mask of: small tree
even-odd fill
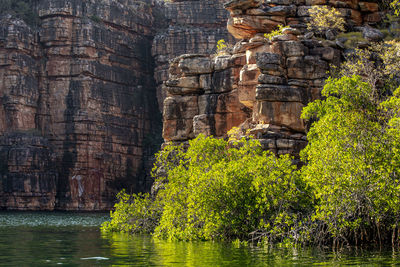
[[[312,31],[314,31],[319,34],[324,34],[327,30],[331,30],[335,32],[344,32],[345,30],[344,25],[345,27],[345,21],[338,10],[332,7],[324,6],[313,6],[309,11],[310,16],[312,20],[307,24],[307,28]]]
[[[400,0],[394,0],[390,3],[390,7],[394,10],[394,12],[398,17],[400,14]]]

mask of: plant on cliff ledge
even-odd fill
[[[394,11],[394,12],[398,17],[400,14],[400,0],[393,0],[392,2],[391,0],[390,6]]]
[[[363,81],[360,76],[344,77],[337,79],[329,79],[322,92],[325,99],[316,101],[310,104],[304,109],[303,118],[309,119],[314,118],[318,119],[312,126],[307,136],[309,143],[302,153],[302,158],[307,164],[302,169],[303,178],[315,192],[316,201],[314,221],[324,225],[325,239],[343,243],[372,242],[399,242],[400,202],[400,88],[385,95],[378,94],[370,84]]]
[[[226,43],[224,39],[221,39],[217,42],[216,49],[217,50],[215,55],[217,56],[228,55],[230,54],[231,47],[232,46],[227,43]]]
[[[283,29],[286,27],[283,25],[278,25],[276,29],[271,31],[270,33],[265,33],[264,36],[268,41],[272,41],[270,40],[275,36],[282,35]]]
[[[400,42],[392,41],[385,41],[387,42],[377,44],[368,49],[355,49],[353,53],[346,55],[346,61],[341,64],[338,73],[334,74],[335,77],[341,77],[345,76],[350,77],[354,75],[360,76],[364,82],[366,82],[371,86],[375,93],[381,95],[394,90],[400,85],[399,81],[400,73],[400,63],[399,59],[400,53]]]
[[[308,10],[310,15],[311,19],[307,24],[307,28],[312,31],[314,31],[319,34],[323,34],[328,30],[332,30],[336,32],[341,32],[345,31],[345,21],[341,14],[337,9],[323,5],[321,6],[317,5]]]

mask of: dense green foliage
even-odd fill
[[[291,228],[298,219],[299,211],[310,205],[307,201],[308,197],[305,193],[305,185],[301,180],[298,172],[288,156],[277,158],[271,153],[262,151],[258,141],[251,139],[232,140],[228,141],[209,137],[200,136],[190,142],[190,146],[186,150],[181,146],[170,145],[158,154],[157,165],[154,172],[164,172],[168,178],[159,178],[157,182],[159,190],[155,202],[162,206],[162,211],[159,223],[154,229],[155,236],[171,239],[181,239],[185,240],[196,239],[208,240],[213,239],[247,239],[250,232],[255,231],[261,233],[271,241],[277,239],[281,241],[289,235]],[[116,211],[112,213],[113,221],[108,225],[102,227],[106,230],[120,230],[134,232],[141,229],[134,227],[120,228],[112,226],[115,218],[117,225],[136,219],[138,213],[144,213],[140,210],[134,210],[138,206],[149,206],[145,199],[138,201],[138,197],[134,197],[134,201],[130,201],[126,198],[116,206]]]
[[[102,226],[104,231],[146,232],[162,238],[186,240],[235,239],[247,240],[251,238],[263,242],[342,243],[354,244],[373,241],[399,243],[400,201],[400,89],[379,93],[359,76],[329,79],[323,91],[324,100],[317,100],[306,107],[303,114],[305,119],[316,119],[308,134],[309,144],[301,154],[306,165],[299,169],[293,165],[289,156],[278,157],[262,150],[258,142],[251,138],[226,140],[200,136],[190,142],[189,146],[168,145],[158,154],[154,175],[158,176],[155,186],[158,190],[153,199],[148,195],[128,195],[122,192],[111,222]]]
[[[309,143],[301,154],[304,167],[293,166],[290,156],[277,157],[269,152],[262,151],[259,142],[250,137],[241,138],[233,130],[229,140],[200,136],[190,142],[187,147],[170,144],[158,153],[153,175],[158,177],[154,186],[156,190],[152,198],[148,195],[120,195],[121,200],[112,214],[113,221],[103,226],[104,231],[148,232],[162,238],[187,240],[234,239],[259,241],[268,243],[275,242],[326,244],[400,244],[400,67],[399,63],[400,45],[395,42],[386,42],[368,50],[356,50],[326,84],[322,92],[323,98],[310,103],[303,111],[302,117],[312,122],[307,136]]]
[[[161,210],[159,206],[158,207],[159,202],[153,200],[148,193],[141,193],[130,195],[123,190],[117,196],[118,201],[115,207],[116,212],[112,212],[111,215],[112,221],[103,223],[102,228],[103,230],[111,232],[138,233],[152,233],[159,220]]]
[[[390,97],[378,96],[371,85],[365,82],[358,76],[329,80],[322,93],[326,100],[317,100],[306,107],[303,114],[305,118],[318,118],[311,128],[308,134],[309,144],[302,153],[303,159],[307,164],[303,167],[302,172],[304,178],[313,190],[316,200],[314,219],[326,225],[328,237],[332,237],[334,241],[357,243],[361,241],[391,239],[398,227],[400,216],[400,191],[399,172],[400,168],[399,117],[400,106],[399,89]]]
[[[22,19],[28,24],[32,26],[36,25],[39,23],[39,19],[38,15],[34,10],[34,6],[35,0],[1,0],[0,3],[0,14],[9,13],[13,14]]]

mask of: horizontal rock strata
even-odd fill
[[[303,107],[311,101],[320,98],[320,93],[331,66],[340,64],[344,45],[339,41],[319,40],[307,33],[306,24],[310,19],[308,11],[313,5],[328,5],[337,8],[345,19],[348,29],[357,28],[374,35],[373,28],[368,26],[382,19],[383,14],[379,11],[377,3],[358,1],[268,0],[264,1],[254,0],[232,0],[223,5],[231,13],[227,25],[229,32],[240,41],[236,43],[231,51],[227,50],[223,56],[183,55],[170,62],[169,78],[164,85],[168,96],[164,102],[164,127],[163,136],[166,142],[177,141],[181,142],[193,138],[200,133],[223,138],[232,127],[237,126],[259,139],[264,149],[269,150],[277,154],[290,154],[298,158],[300,150],[307,144],[305,123],[300,117]],[[286,25],[281,35],[274,36],[269,41],[263,35],[274,30],[279,25]]]

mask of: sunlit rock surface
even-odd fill
[[[313,5],[329,5],[338,9],[346,22],[346,27],[363,32],[365,38],[374,41],[382,39],[382,34],[371,26],[383,17],[377,2],[350,1],[302,0],[232,0],[225,3],[224,7],[231,13],[226,28],[235,38],[240,39],[231,50],[227,50],[224,55],[201,56],[188,54],[176,58],[170,63],[169,78],[164,84],[167,97],[164,102],[163,136],[166,142],[177,141],[186,141],[200,134],[212,135],[223,138],[232,127],[239,127],[243,133],[251,134],[261,142],[263,148],[278,154],[290,154],[298,158],[300,150],[306,146],[306,124],[300,117],[302,109],[308,103],[318,98],[331,67],[340,64],[344,45],[339,42],[317,39],[308,33],[306,25],[310,18],[308,11]],[[263,35],[274,30],[279,24],[287,25],[282,34],[267,40]]]
[[[0,16],[0,209],[26,209],[101,210],[110,209],[115,201],[115,195],[122,187],[132,191],[142,191],[150,188],[152,181],[148,174],[152,164],[152,155],[162,142],[161,133],[166,143],[173,141],[185,142],[201,133],[223,138],[232,127],[237,126],[259,139],[263,147],[279,154],[297,155],[306,144],[305,132],[307,125],[299,117],[301,110],[308,102],[318,98],[331,64],[337,65],[341,61],[342,43],[317,40],[307,33],[306,22],[310,19],[308,12],[312,5],[329,5],[337,7],[350,27],[357,28],[369,42],[379,40],[383,35],[373,27],[384,16],[376,1],[280,0],[233,0],[226,3],[222,0],[189,1],[125,0],[42,0],[34,2],[32,9],[40,18],[40,25],[32,26],[7,13]],[[281,34],[267,41],[263,34],[275,28],[279,23],[291,26]],[[232,46],[227,52],[217,55],[216,44],[221,39]]]

